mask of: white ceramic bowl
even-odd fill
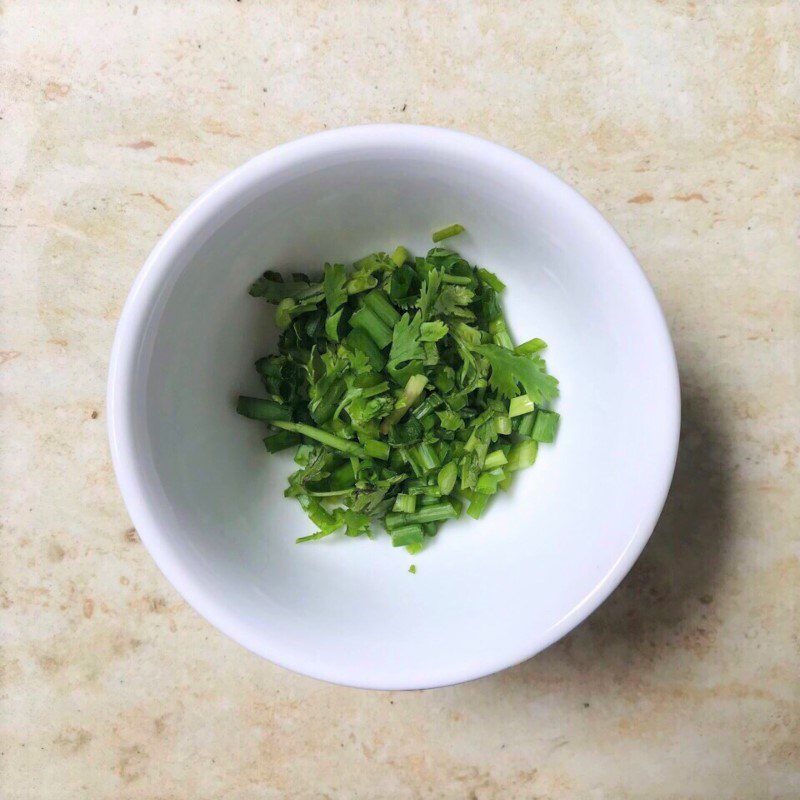
[[[635,259],[614,230],[588,202],[552,174],[512,151],[468,135],[430,127],[373,125],[326,132],[283,145],[253,159],[218,182],[180,216],[158,243],[137,279],[120,319],[111,359],[108,401],[111,450],[122,493],[140,537],[167,578],[202,616],[242,645],[280,665],[317,678],[358,687],[404,689],[446,685],[486,675],[528,658],[569,632],[609,595],[636,560],[658,519],[673,473],[679,430],[679,386],[674,352],[658,302]],[[266,268],[319,270],[324,261],[349,262],[369,252],[402,243],[419,254],[430,248],[430,231],[457,220],[468,230],[450,243],[471,260],[496,272],[507,285],[504,307],[518,342],[539,335],[548,342],[547,364],[560,381],[562,425],[555,445],[541,447],[537,465],[519,475],[511,492],[495,501],[483,519],[448,522],[428,548],[412,558],[382,535],[373,540],[336,537],[301,546],[294,541],[312,528],[296,503],[282,497],[291,455],[269,456],[262,446],[262,426],[233,413],[236,393],[260,393],[253,362],[274,348],[273,308],[247,295],[248,284]]]

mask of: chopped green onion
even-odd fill
[[[415,511],[417,501],[415,495],[403,494],[398,494],[393,505],[392,510],[393,512],[402,513],[410,513]]]
[[[442,492],[438,486],[426,483],[418,483],[415,481],[409,481],[407,484],[407,491],[411,494],[432,497],[436,499],[442,496]],[[427,503],[421,503],[424,505]]]
[[[484,512],[488,504],[490,498],[490,494],[483,494],[476,491],[467,509],[467,514],[475,519],[479,519]]]
[[[412,456],[420,467],[423,473],[431,471],[439,466],[439,461],[436,452],[432,446],[425,441],[412,448]]]
[[[364,296],[363,304],[377,315],[387,326],[392,327],[400,320],[401,315],[394,307],[382,291],[375,289]]]
[[[490,452],[486,457],[484,461],[484,469],[489,470],[505,465],[508,460],[502,449],[497,449],[497,450]]]
[[[476,492],[490,495],[496,493],[498,484],[506,477],[505,472],[499,467],[491,471],[482,473],[479,477],[475,488]]]
[[[293,433],[286,431],[279,431],[268,436],[263,440],[268,452],[275,453],[294,446],[299,445],[302,441],[302,437]]]
[[[365,455],[382,460],[388,460],[390,455],[390,448],[388,444],[379,440],[373,439],[368,439],[363,442]]]
[[[517,428],[517,434],[521,437],[530,438],[534,426],[535,414],[532,412],[517,418],[519,420],[519,424]]]
[[[456,223],[436,231],[432,235],[432,241],[435,243],[457,235],[463,232],[466,229],[461,225]]]
[[[393,263],[397,266],[401,266],[410,259],[410,255],[407,249],[402,246],[398,246],[392,254],[391,259]]]
[[[398,422],[404,416],[408,409],[416,403],[423,391],[427,381],[425,375],[415,374],[408,378],[404,389],[403,394],[396,404],[395,409],[390,415],[385,418],[381,424],[381,433],[386,435],[394,424]]]
[[[507,458],[507,463],[505,467],[505,472],[511,472],[532,466],[536,459],[538,448],[537,442],[533,440],[525,440],[513,445],[510,449]]]
[[[392,543],[393,547],[410,546],[417,544],[422,544],[424,537],[424,533],[421,525],[417,524],[409,524],[396,527],[390,531],[392,539]]]
[[[455,518],[459,515],[452,503],[448,501],[443,501],[436,504],[423,507],[413,513],[391,513],[386,515],[385,522],[390,531],[402,525],[441,521],[447,519]]]
[[[477,273],[480,280],[496,292],[501,293],[506,287],[504,283],[493,273],[483,268],[478,268]]]
[[[392,340],[392,330],[373,310],[366,306],[363,306],[353,314],[350,320],[351,327],[365,331],[372,339],[379,348],[385,348]]]
[[[509,417],[513,418],[525,414],[529,413],[535,410],[535,404],[526,393],[519,396],[512,398],[509,403]]]
[[[240,395],[237,402],[236,411],[241,415],[252,419],[271,422],[279,420],[286,421],[291,420],[291,410],[279,404],[269,400]]]
[[[550,443],[554,441],[560,417],[558,413],[551,411],[541,409],[537,412],[531,436],[534,440],[544,443]]]
[[[490,322],[489,326],[489,330],[492,335],[492,339],[496,345],[505,349],[513,350],[513,344],[507,327],[505,322],[501,317]]]
[[[547,346],[546,342],[539,338],[533,338],[519,345],[515,348],[515,352],[519,355],[529,355],[537,353],[546,348]]]
[[[493,422],[494,432],[500,435],[507,435],[511,434],[513,426],[512,425],[512,421],[510,417],[505,415],[494,417]]]
[[[442,283],[457,285],[470,285],[472,282],[472,278],[468,276],[463,276],[444,273],[441,277]]]

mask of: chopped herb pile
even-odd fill
[[[287,279],[269,270],[250,287],[250,294],[277,305],[276,322],[281,331],[278,353],[260,358],[255,365],[265,387],[265,398],[239,396],[237,412],[268,424],[270,431],[264,441],[270,454],[293,447],[299,469],[290,476],[285,495],[297,499],[317,530],[296,540],[303,543],[342,531],[348,536],[372,535],[371,522],[381,522],[395,545],[416,554],[445,520],[458,517],[465,501],[467,515],[479,519],[493,495],[509,487],[514,472],[534,464],[539,442],[553,442],[560,416],[547,407],[558,394],[558,381],[548,374],[540,352],[547,346],[538,338],[514,346],[499,303],[505,285],[490,271],[471,265],[455,251],[438,246],[416,259],[404,248],[370,254],[353,265],[325,264],[321,280],[296,272]],[[432,234],[435,243],[464,231],[458,224]]]

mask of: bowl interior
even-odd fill
[[[433,686],[478,676],[517,662],[558,638],[602,600],[627,570],[649,534],[662,505],[674,460],[677,408],[674,357],[656,300],[629,252],[597,212],[561,182],[521,157],[465,137],[460,147],[419,136],[403,143],[364,142],[268,154],[227,179],[178,222],[170,242],[152,257],[132,303],[140,322],[130,374],[130,403],[119,426],[128,428],[137,500],[125,492],[140,534],[168,576],[204,615],[243,644],[277,662],[307,674],[353,685],[393,688]],[[353,540],[338,537],[296,546],[295,538],[313,530],[297,504],[281,496],[293,464],[288,453],[270,457],[262,446],[263,426],[233,413],[237,393],[261,393],[253,361],[275,349],[274,307],[247,295],[248,284],[266,268],[317,272],[325,261],[350,262],[371,251],[403,244],[418,254],[429,249],[431,230],[458,220],[468,232],[449,242],[469,260],[495,271],[508,286],[503,303],[516,341],[538,336],[548,341],[547,364],[560,381],[562,425],[556,444],[541,446],[537,465],[519,475],[512,490],[495,501],[483,519],[448,522],[426,550],[413,557],[391,546],[389,537]]]

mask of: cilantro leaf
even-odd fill
[[[434,313],[444,316],[455,315],[471,319],[474,315],[465,307],[474,301],[474,294],[468,287],[457,285],[446,285],[441,290],[434,304]]]
[[[333,264],[325,263],[324,270],[323,287],[328,313],[332,314],[338,310],[346,301],[348,296],[344,287],[347,279],[344,265],[340,264]]]
[[[492,344],[474,346],[475,351],[486,357],[491,366],[491,385],[506,397],[512,397],[518,394],[517,384],[521,383],[526,392],[535,403],[542,403],[553,400],[558,396],[558,381],[540,368],[540,362],[515,354],[511,351]]]
[[[420,311],[423,320],[428,320],[437,298],[439,291],[442,276],[440,271],[434,269],[429,272],[427,278],[422,284],[420,296],[416,304]]]
[[[420,328],[420,339],[424,342],[434,342],[438,341],[448,334],[448,326],[440,320],[430,322],[423,322]]]
[[[412,318],[405,312],[393,329],[392,338],[392,344],[390,352],[389,361],[395,367],[404,362],[421,359],[425,356],[420,340],[420,334],[422,318],[419,312]]]
[[[250,286],[249,294],[254,297],[263,298],[272,303],[277,304],[286,298],[301,299],[318,292],[320,288],[319,284],[312,284],[299,273],[293,275],[300,279],[284,282],[282,275],[274,271],[267,271]]]

